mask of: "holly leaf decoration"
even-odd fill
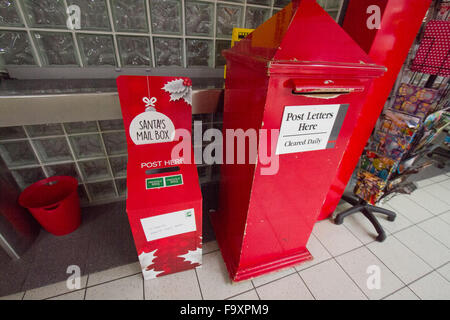
[[[189,82],[188,82],[182,79],[178,79],[177,80],[169,81],[167,84],[166,83],[162,89],[169,93],[170,93],[170,101],[177,101],[181,99],[185,99],[183,100],[190,105],[192,105],[192,87],[189,80]]]
[[[185,91],[186,89],[185,85],[183,84],[184,80],[182,79],[177,79],[179,80],[175,80],[171,81],[164,85],[163,89],[167,92],[171,93],[180,93]]]

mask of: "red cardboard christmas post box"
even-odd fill
[[[197,267],[201,264],[202,250],[202,200],[196,165],[194,163],[191,139],[192,117],[191,105],[192,101],[191,79],[179,77],[120,76],[117,81],[128,147],[127,186],[127,212],[144,278],[149,279]]]
[[[373,79],[382,75],[386,68],[375,64],[367,55],[314,0],[294,1],[230,49],[224,52],[227,62],[227,71],[224,107],[223,130],[227,135],[225,142],[226,155],[231,155],[221,169],[220,201],[218,211],[211,214],[213,225],[221,251],[231,277],[235,282],[291,266],[312,258],[306,246],[313,227],[325,201],[331,184],[354,129]],[[259,132],[257,156],[247,147],[246,163],[230,162],[238,150],[232,139],[228,139],[228,131],[245,130],[250,138],[252,130]]]

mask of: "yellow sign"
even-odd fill
[[[238,28],[233,28],[232,37],[231,47],[233,47],[234,46],[236,42],[238,42],[246,37],[252,32],[256,29]],[[226,67],[225,65],[224,72],[224,78],[226,78]]]

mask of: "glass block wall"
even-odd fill
[[[41,179],[56,175],[67,175],[76,177],[79,182],[79,194],[83,204],[103,203],[116,199],[124,199],[126,195],[126,176],[127,154],[126,139],[122,119],[115,120],[79,122],[39,125],[31,125],[0,128],[0,154],[20,187],[22,189]],[[200,164],[198,168],[199,178],[201,184],[217,181],[220,167]],[[204,114],[202,115],[194,115],[194,121],[202,121],[203,131],[209,128],[221,128],[222,118],[220,114]],[[202,152],[204,146],[200,146],[201,149],[195,152]]]
[[[230,0],[226,1],[210,0],[46,0],[0,0],[0,65],[47,66],[73,66],[90,67],[101,66],[124,67],[165,67],[169,66],[188,67],[221,67],[225,63],[219,52],[229,47],[233,27],[255,28],[287,4],[290,0]],[[343,0],[317,0],[332,16],[337,18]],[[70,30],[67,26],[68,18],[77,14],[73,9],[67,9],[76,4],[80,9],[79,29]]]

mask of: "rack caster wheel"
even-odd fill
[[[334,220],[334,223],[337,225],[341,225],[343,222],[343,218],[342,218],[338,215],[337,215]]]
[[[378,235],[376,239],[376,241],[381,242],[383,242],[386,238],[386,234],[384,233],[382,233]]]
[[[386,219],[391,222],[395,221],[396,217],[395,216],[393,217],[390,216]]]

